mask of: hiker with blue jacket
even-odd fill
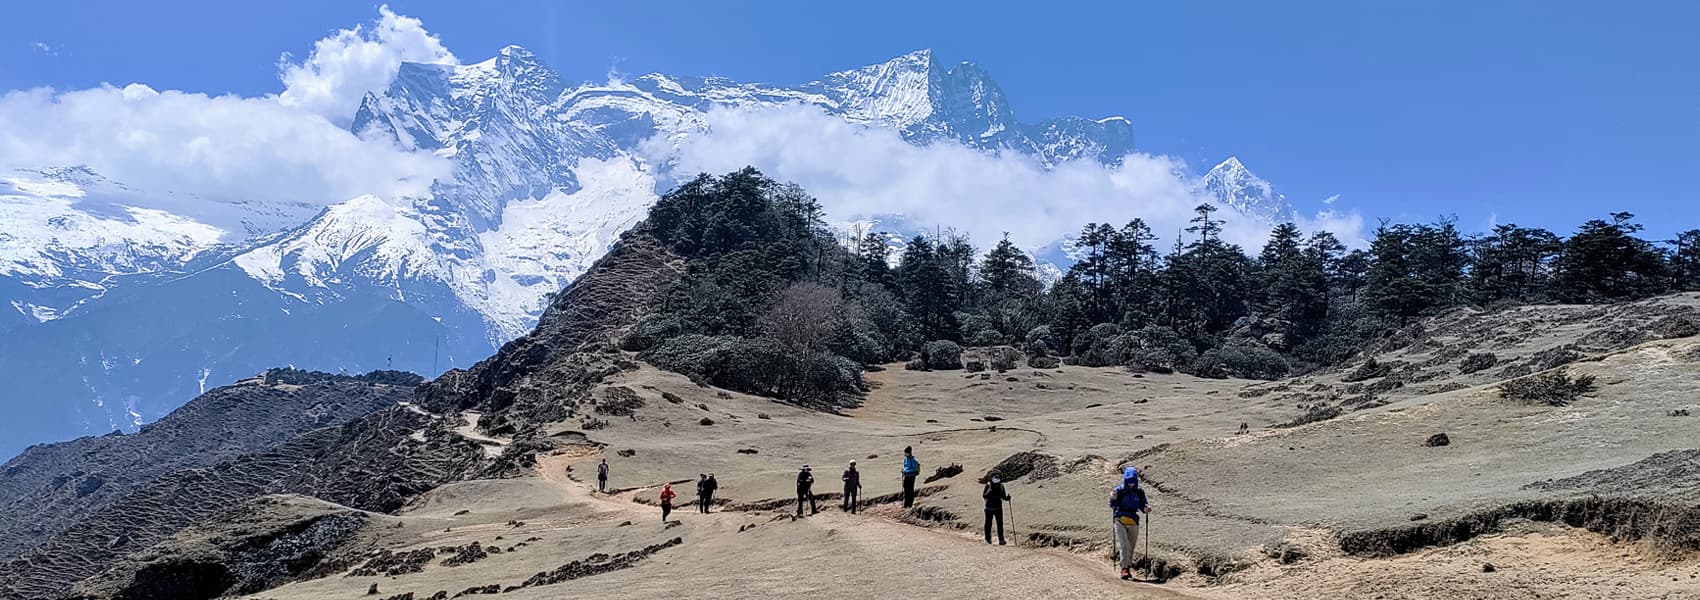
[[[920,465],[913,455],[912,446],[906,446],[904,450],[904,459],[901,466],[903,507],[907,509],[912,507],[915,497],[915,481],[920,471]]]
[[[1130,466],[1123,469],[1121,484],[1114,488],[1109,500],[1109,504],[1113,512],[1113,535],[1118,554],[1121,579],[1127,580],[1132,579],[1130,569],[1134,561],[1135,546],[1138,540],[1141,515],[1150,513],[1150,507],[1145,492],[1140,486],[1139,474],[1135,467]]]

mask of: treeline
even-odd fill
[[[1700,289],[1700,231],[1689,231],[1666,243],[1642,240],[1628,212],[1587,223],[1568,239],[1540,229],[1503,224],[1484,236],[1466,236],[1450,220],[1424,224],[1382,223],[1368,249],[1350,250],[1328,232],[1305,234],[1292,224],[1278,225],[1255,257],[1224,239],[1214,205],[1201,205],[1182,239],[1162,250],[1149,226],[1137,218],[1123,225],[1087,224],[1076,239],[1079,261],[1050,286],[1042,285],[1033,260],[1005,238],[982,254],[963,236],[914,237],[894,258],[884,235],[873,231],[848,248],[825,227],[818,203],[801,190],[747,169],[720,177],[702,175],[666,195],[652,208],[645,228],[686,260],[686,273],[627,338],[626,345],[660,367],[697,376],[715,385],[809,404],[840,405],[860,392],[863,366],[910,360],[910,368],[949,368],[965,346],[1016,346],[1038,365],[1057,359],[1074,364],[1266,379],[1343,360],[1371,340],[1419,318],[1461,305],[1487,306],[1534,302],[1617,302],[1678,290]]]

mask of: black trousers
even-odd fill
[[[662,514],[662,519],[665,524],[669,515],[672,510],[672,506],[671,502],[661,502]]]
[[[902,478],[903,496],[903,504],[904,508],[908,508],[912,507],[915,497],[915,486],[916,474],[904,474]]]
[[[797,498],[798,504],[797,513],[798,517],[803,515],[804,504],[806,500],[810,508],[811,514],[818,513],[818,506],[815,498],[811,490],[805,490],[799,489],[797,493]]]
[[[598,477],[597,484],[597,490],[600,492],[605,492],[607,479],[604,477]]]
[[[857,503],[859,499],[859,490],[855,488],[846,488],[843,493],[843,510],[853,514],[857,511]]]
[[[998,538],[998,543],[1003,544],[1005,540],[1003,511],[1001,509],[995,510],[985,510],[984,534],[987,543],[991,543],[992,539],[991,537],[994,518],[995,519]]]
[[[698,502],[700,510],[703,514],[707,514],[710,512],[710,508],[712,504],[712,492],[700,497]]]

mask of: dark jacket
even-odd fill
[[[608,474],[608,465],[605,463],[599,463],[597,469],[597,475],[599,479],[606,479]]]
[[[1002,503],[1010,499],[1009,495],[1001,482],[988,482],[985,486],[983,490],[982,496],[985,502],[985,510],[989,512],[1001,512],[1002,508]]]
[[[854,467],[849,467],[844,472],[841,478],[844,484],[844,490],[860,490],[859,473]]]
[[[707,495],[712,495],[718,490],[718,484],[716,479],[712,476],[709,476],[701,485]]]
[[[1140,512],[1148,506],[1146,495],[1142,488],[1136,485],[1132,485],[1125,483],[1118,486],[1112,491],[1109,503],[1113,510],[1113,517],[1129,517],[1138,518]]]
[[[814,479],[810,471],[803,470],[799,472],[797,479],[797,488],[798,492],[807,492],[812,489],[812,486]]]

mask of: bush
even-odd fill
[[[1023,340],[1026,345],[1026,351],[1032,356],[1055,356],[1061,354],[1063,349],[1062,340],[1052,332],[1051,328],[1047,326],[1037,326],[1027,332]]]
[[[1113,324],[1100,324],[1076,339],[1076,352],[1072,357],[1072,363],[1084,366],[1127,366],[1136,370],[1166,373],[1180,369],[1196,360],[1197,354],[1192,344],[1167,327],[1150,326],[1124,333],[1119,332]]]
[[[1021,353],[1012,347],[1004,346],[990,348],[986,353],[988,366],[993,370],[1004,371],[1016,368],[1022,358]]]
[[[655,313],[643,317],[621,340],[622,349],[632,351],[640,351],[652,348],[669,338],[675,337],[684,332],[684,321],[677,315],[668,313]]]
[[[1002,333],[992,329],[982,329],[966,337],[965,341],[969,346],[976,347],[997,346],[1005,343],[1005,338]]]
[[[1493,367],[1498,363],[1496,355],[1492,353],[1470,353],[1461,363],[1459,369],[1460,374],[1468,374],[1484,370]]]
[[[1332,419],[1342,415],[1343,411],[1340,407],[1331,405],[1312,405],[1306,413],[1290,421],[1275,425],[1278,428],[1291,428]]]
[[[1209,350],[1199,356],[1193,364],[1193,373],[1201,377],[1273,380],[1286,376],[1291,368],[1284,357],[1270,349],[1247,342],[1235,341]]]
[[[932,370],[950,370],[962,368],[961,354],[962,350],[960,346],[954,342],[942,340],[925,343],[922,349],[922,359],[927,369]]]
[[[1092,364],[1100,362],[1087,357],[1095,357],[1102,354],[1102,350],[1093,351],[1097,348],[1101,348],[1111,338],[1120,334],[1119,327],[1111,323],[1101,323],[1091,327],[1074,338],[1071,349],[1071,353],[1075,358],[1077,363],[1086,366],[1106,366],[1115,362]]]
[[[1027,363],[1029,367],[1037,369],[1052,369],[1057,368],[1061,364],[1060,360],[1052,356],[1034,356],[1028,359]]]
[[[666,340],[644,354],[644,358],[659,368],[696,377],[718,387],[806,404],[835,405],[864,391],[860,366],[850,359],[822,352],[794,352],[772,339],[689,334]]]
[[[1120,363],[1137,369],[1162,373],[1171,372],[1185,367],[1195,361],[1198,355],[1192,343],[1183,338],[1170,328],[1157,326],[1147,326],[1123,336],[1125,345]]]
[[[1593,375],[1582,375],[1572,378],[1567,370],[1557,370],[1537,374],[1505,382],[1499,386],[1500,397],[1526,402],[1554,406],[1565,406],[1597,388],[1596,379]]]
[[[964,370],[971,373],[983,371],[986,369],[985,363],[979,360],[968,360],[964,362]]]
[[[1377,362],[1373,357],[1343,377],[1340,381],[1347,382],[1358,382],[1390,375],[1395,365]]]

